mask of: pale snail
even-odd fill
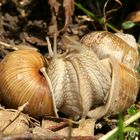
[[[112,81],[109,95],[106,104],[102,106],[96,108],[88,112],[87,116],[92,117],[96,119],[98,119],[105,115],[124,111],[136,101],[137,94],[139,89],[138,74],[136,70],[138,66],[139,62],[138,50],[138,46],[134,37],[128,34],[119,33],[115,33],[115,34],[105,31],[96,31],[86,35],[81,39],[81,43],[85,45],[83,46],[86,47],[90,48],[95,52],[102,63],[110,72],[112,76]]]
[[[114,61],[118,62],[117,67],[121,72],[121,64],[114,58],[108,61],[107,60],[107,65],[97,57],[92,48],[88,48],[81,44],[76,42],[72,45],[67,45],[73,49],[64,55],[56,54],[56,47],[54,47],[54,54],[53,54],[50,46],[49,51],[51,55],[51,59],[47,60],[40,54],[37,52],[29,50],[16,51],[8,54],[3,60],[0,65],[0,70],[1,80],[0,84],[1,98],[3,102],[9,106],[12,104],[12,107],[15,108],[29,101],[29,107],[28,105],[25,111],[34,116],[41,116],[57,114],[57,110],[67,115],[76,119],[80,117],[85,117],[87,116],[95,118],[99,118],[106,114],[98,115],[96,109],[98,106],[102,108],[109,102],[109,95],[112,95],[111,91],[113,86],[112,84],[114,79],[111,79],[114,67],[116,67]],[[137,79],[136,75],[134,71],[131,71],[135,78],[131,77],[134,82],[135,88],[130,91],[134,90],[133,96],[134,96],[131,103],[134,103],[138,90]],[[106,112],[110,109],[114,112],[123,111],[126,107],[130,106],[130,102],[126,101],[126,106],[122,109],[118,109],[120,106],[120,101],[114,111],[112,108],[108,107],[109,108]],[[115,94],[118,96],[122,93],[121,89],[117,89],[120,90]],[[41,69],[42,67],[46,70],[45,74]],[[125,91],[123,87],[125,96],[129,91]],[[25,73],[31,69],[32,73]],[[37,69],[32,72],[31,68]],[[34,76],[33,80],[28,77]],[[132,70],[128,68],[128,73]],[[117,80],[125,79],[121,77]],[[124,73],[127,73],[125,69],[124,67]],[[130,82],[127,80],[126,85]],[[23,72],[24,76],[20,76]],[[23,78],[24,82],[20,82]],[[35,81],[35,84],[31,82],[31,81]],[[37,92],[33,91],[37,88]],[[115,76],[119,73],[114,73]],[[31,85],[33,88],[29,89]],[[46,91],[41,92],[42,89]],[[25,65],[27,62],[29,65]],[[17,57],[19,59],[14,59]],[[27,76],[27,81],[25,80]],[[96,114],[92,113],[96,112]]]
[[[120,33],[116,33],[114,34],[110,32],[106,31],[94,31],[96,32],[92,32],[86,35],[81,39],[81,43],[93,49],[93,50],[97,55],[100,58],[98,59],[103,59],[109,57],[107,56],[112,55],[116,58],[121,62],[125,64],[129,67],[133,69],[134,68],[138,66],[138,46],[136,42],[134,37],[132,35]]]

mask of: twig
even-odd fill
[[[94,19],[96,21],[100,24],[105,24],[103,18],[99,18],[93,13],[86,9],[79,3],[76,3],[75,1],[75,5],[87,15]],[[106,23],[106,26],[111,29],[115,32],[121,32],[119,30],[109,23]]]
[[[140,111],[134,115],[124,122],[124,127],[125,127],[129,125],[133,122],[139,119],[140,117]],[[115,128],[107,133],[107,134],[100,138],[99,140],[106,140],[117,132],[119,129],[117,126],[116,128]]]
[[[16,48],[16,47],[11,45],[4,42],[0,41],[0,45],[5,47],[9,49],[18,50],[18,48]]]
[[[78,124],[78,126],[80,122],[78,121],[74,121],[70,119],[64,118],[62,118],[58,117],[60,118],[51,116],[45,116],[46,121],[47,120],[50,120],[55,121],[60,123],[58,124],[57,124],[48,128],[49,130],[54,131],[54,132],[59,130],[65,127],[70,126],[74,124]]]
[[[111,24],[110,23],[106,23],[106,26],[111,29],[115,32],[121,32]]]
[[[44,136],[40,136],[29,133],[25,134],[23,134],[11,136],[3,137],[3,139],[1,140],[67,140],[67,137],[60,136],[58,137],[55,136],[51,138],[48,136],[49,137]],[[74,136],[76,137],[72,137],[71,140],[95,140],[97,139],[93,136]]]
[[[16,111],[14,116],[12,117],[14,118],[12,118],[2,127],[0,131],[2,132],[11,124],[18,118],[20,114],[25,108],[28,104],[28,102],[22,105],[23,106],[18,107],[18,110]]]
[[[54,121],[59,122],[59,124],[54,125],[50,127],[48,127],[49,130],[54,131],[54,132],[59,130],[65,127],[70,126],[74,124],[80,125],[78,124],[81,122],[77,121],[74,121],[70,119],[64,118],[62,118],[58,117],[60,118],[51,116],[45,116],[45,118],[43,119]]]
[[[36,51],[39,49],[32,47],[27,46],[29,45],[18,44],[20,45],[11,44],[13,45],[9,44],[8,44],[4,42],[0,41],[0,48],[3,49],[10,49],[15,51],[23,49],[27,49]]]
[[[107,30],[106,21],[106,8],[108,4],[109,0],[107,0],[104,5],[103,9],[104,21],[104,29]]]
[[[59,130],[70,125],[69,124],[68,122],[60,122],[59,124],[49,127],[48,129],[54,132]]]
[[[10,45],[1,41],[0,40],[0,44],[3,46],[10,47]]]
[[[96,16],[96,15],[85,8],[79,3],[76,3],[75,1],[75,5],[87,15],[91,17],[96,21],[101,24],[103,24],[104,21]]]
[[[64,118],[58,117],[60,118],[56,117],[50,116],[45,116],[44,119],[56,121],[61,122],[68,122],[69,124],[69,122],[73,124],[79,124],[79,121],[75,121],[70,119]]]

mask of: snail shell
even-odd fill
[[[40,70],[42,67],[46,67],[46,61],[43,56],[39,53],[35,51],[31,50],[20,50],[9,53],[1,62],[0,65],[0,73],[1,79],[0,84],[0,88],[2,103],[8,107],[16,108],[22,105],[27,102],[30,104],[26,107],[25,112],[26,112],[34,116],[54,115],[53,114],[53,110],[52,97],[49,89],[48,84]]]
[[[99,119],[104,116],[109,114],[113,114],[118,112],[122,112],[126,110],[131,105],[136,101],[136,99],[138,92],[139,87],[138,80],[138,74],[134,70],[138,65],[138,57],[137,44],[135,40],[132,36],[121,33],[114,34],[106,31],[99,31],[91,33],[90,33],[86,35],[81,39],[81,43],[84,43],[83,47],[87,47],[92,49],[97,55],[101,61],[102,63],[110,73],[112,80],[111,84],[110,93],[108,94],[107,101],[104,105],[96,108],[89,111],[87,115],[92,118]]]
[[[126,43],[129,41],[125,39],[125,38],[127,37],[122,35],[124,34],[114,34],[107,31],[96,31],[91,33],[90,33],[86,35],[81,39],[81,43],[88,47],[92,48],[95,53],[96,53],[100,60],[101,59],[108,58],[110,54],[111,55],[112,55],[116,58],[121,62],[122,62],[132,69],[138,66],[138,53],[136,44],[135,40],[131,37],[129,35],[130,40],[132,40],[131,43]],[[125,40],[127,41],[125,43],[124,39]]]

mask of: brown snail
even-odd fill
[[[8,106],[15,108],[23,104],[28,101],[29,105],[27,106],[26,111],[27,112],[34,116],[43,116],[48,115],[57,114],[57,110],[65,114],[74,118],[85,117],[87,116],[99,119],[110,112],[115,113],[121,111],[123,111],[133,103],[136,99],[137,94],[138,90],[138,84],[137,73],[133,70],[136,65],[138,60],[137,51],[131,48],[128,48],[127,44],[121,39],[122,44],[127,45],[124,47],[118,45],[116,51],[115,48],[117,46],[109,46],[108,50],[112,49],[114,53],[106,53],[104,48],[98,48],[104,52],[94,51],[93,47],[85,43],[84,38],[80,41],[85,44],[82,44],[74,41],[67,37],[70,43],[67,44],[68,52],[61,54],[57,54],[56,47],[55,45],[53,51],[49,44],[49,52],[50,56],[48,60],[47,60],[40,54],[34,51],[28,50],[16,51],[11,53],[6,56],[0,64],[0,70],[1,80],[0,85],[1,97],[2,101]],[[129,61],[125,51],[130,52]],[[105,53],[105,57],[101,58],[100,53],[103,54]],[[123,100],[125,101],[125,105],[121,108]],[[116,53],[121,55],[121,57],[117,58]],[[91,43],[88,44],[94,44],[94,43],[91,37]],[[42,71],[42,67],[46,70],[45,73]],[[89,41],[88,35],[84,37]],[[113,35],[113,39],[116,37],[119,41],[118,37]],[[102,45],[102,41],[100,38],[97,42],[100,40]],[[106,48],[105,44],[101,46]],[[116,105],[113,107],[110,105],[112,104]],[[124,64],[120,63],[124,61]],[[108,60],[105,59],[107,56]],[[103,60],[98,59],[100,58]]]
[[[16,108],[19,106],[23,105],[24,103],[29,102],[29,104],[26,108],[25,111],[34,116],[51,115],[53,115],[53,109],[52,98],[50,90],[47,82],[42,74],[40,70],[41,68],[46,66],[46,61],[43,57],[42,55],[35,51],[29,50],[17,50],[19,51],[12,52],[7,55],[2,61],[0,64],[0,73],[1,77],[0,88],[2,103],[9,107]]]
[[[1,96],[2,101],[9,107],[16,108],[21,105],[28,101],[29,104],[25,111],[29,113],[34,116],[52,115],[55,108],[61,112],[74,118],[85,117],[90,108],[103,104],[104,100],[108,93],[110,86],[110,77],[109,73],[101,63],[97,57],[94,52],[89,49],[81,48],[79,51],[76,46],[72,51],[65,55],[55,55],[49,60],[48,65],[42,55],[34,51],[25,50],[17,51],[10,53],[5,57],[1,63],[0,68],[0,75],[2,75],[0,84]],[[44,76],[42,75],[40,70],[42,67],[46,67],[46,71],[49,78],[50,79],[50,84],[48,83],[49,81],[45,80]],[[50,85],[51,83],[52,91]]]

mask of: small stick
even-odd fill
[[[107,31],[108,30],[106,24],[106,8],[109,2],[109,0],[107,0],[104,5],[103,11],[104,19],[104,29]]]
[[[59,130],[70,125],[69,124],[68,122],[60,122],[59,124],[49,127],[48,129],[54,132]]]
[[[129,125],[133,122],[139,119],[140,117],[140,111],[134,115],[124,122],[124,127],[125,127]],[[106,140],[111,136],[116,133],[119,129],[117,126],[116,128],[115,128],[107,133],[107,134],[103,136],[98,140]]]
[[[44,136],[40,135],[40,136],[34,134],[28,133],[26,134],[18,134],[16,135],[3,137],[3,139],[1,140],[67,140],[67,137],[61,136],[52,136],[50,139],[50,136]],[[76,137],[72,137],[71,140],[98,140],[93,136],[74,136]]]
[[[0,45],[4,46],[9,49],[18,50],[18,48],[16,48],[16,47],[9,44],[5,43],[1,41],[0,40]]]
[[[5,46],[9,48],[10,46],[10,45],[1,41],[0,40],[0,44],[3,46]]]
[[[18,118],[20,114],[25,108],[28,104],[28,102],[26,102],[26,103],[19,107],[18,106],[18,110],[16,111],[14,116],[12,117],[14,118],[12,118],[2,127],[0,131],[2,132],[11,124]]]
[[[49,120],[53,120],[61,122],[69,122],[75,124],[79,124],[79,121],[75,121],[70,119],[64,118],[58,117],[60,118],[51,116],[45,116],[44,118]]]

